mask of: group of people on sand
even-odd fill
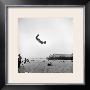
[[[18,68],[20,68],[20,66],[23,61],[22,62],[22,57],[19,53],[18,58]],[[27,62],[29,62],[30,64],[29,59],[26,59],[25,57],[24,64]]]

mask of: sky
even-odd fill
[[[73,18],[19,18],[18,21],[18,30],[19,44],[18,42],[19,49],[18,49],[20,54],[25,58],[25,57],[28,58],[44,58],[50,55],[51,54],[69,54],[73,53]],[[36,37],[37,34],[39,34],[39,38],[43,41],[46,41],[46,44],[41,44],[37,41],[35,37]]]

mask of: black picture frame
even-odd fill
[[[90,17],[89,13],[89,9],[90,5],[88,0],[59,0],[61,1],[57,0],[41,0],[43,1],[37,0],[0,0],[0,43],[1,41],[0,48],[0,89],[4,87],[3,86],[9,87],[5,84],[5,72],[6,74],[5,69],[5,46],[7,42],[5,42],[5,32],[6,34],[5,29],[5,5],[85,5],[85,84],[88,84],[88,80],[87,82],[89,76],[87,72],[88,71],[87,67],[88,68],[90,67],[89,64],[89,55],[90,51],[89,48],[90,50],[89,46],[90,42],[89,40],[89,36],[90,30],[89,32],[90,27],[89,22],[90,22],[89,18],[90,20],[89,15]],[[44,89],[48,87],[44,85],[44,87],[42,86],[33,86],[30,88],[36,87],[34,88],[39,88]],[[86,76],[87,74],[87,78]],[[22,89],[22,86],[21,87]],[[29,86],[28,87],[29,89]]]

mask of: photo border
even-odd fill
[[[6,85],[85,85],[85,72],[84,74],[85,70],[85,63],[82,65],[84,65],[83,69],[84,67],[83,74],[84,72],[83,76],[84,75],[83,79],[84,77],[84,83],[83,84],[81,83],[71,83],[73,84],[69,83],[22,83],[24,84],[20,83],[15,84],[17,83],[11,83],[7,84],[8,78],[7,79],[8,75],[7,77],[8,73],[8,69],[7,71],[8,65],[8,60],[7,62],[8,54],[8,29],[7,31],[8,26],[7,21],[8,23],[8,17],[7,19],[8,15],[7,17],[8,13],[7,15],[8,11],[8,8],[67,8],[65,7],[69,8],[67,7],[73,8],[77,8],[82,7],[84,11],[83,13],[84,15],[83,16],[83,20],[85,20],[85,6],[83,5],[53,5],[55,6],[51,5],[7,5],[5,6],[6,8],[5,12],[6,10],[6,25],[5,23],[6,27],[6,43],[7,41],[6,46],[6,70],[7,74],[5,75],[6,77],[5,81],[6,79]],[[84,35],[83,40],[83,49],[84,47],[83,51],[84,49],[83,54],[83,60],[85,61],[84,57],[85,58],[84,54],[85,48],[85,22],[82,23],[84,23],[83,30],[83,35],[84,33],[83,37]]]
[[[75,1],[77,0],[73,1],[73,0],[70,1],[72,2],[69,2],[70,0],[66,1],[68,0],[58,1],[51,0],[50,2],[50,0],[47,2],[48,1],[43,1],[41,2],[37,0],[37,1],[30,0],[32,1],[21,0],[20,2],[15,0],[14,1],[10,1],[8,0],[6,1],[0,1],[0,8],[1,12],[0,19],[0,28],[1,28],[0,32],[2,35],[2,36],[0,35],[0,39],[2,43],[1,42],[0,49],[0,58],[1,56],[0,61],[1,62],[3,63],[0,63],[1,68],[0,73],[0,90],[3,86],[7,86],[5,82],[5,72],[6,74],[5,69],[5,46],[7,42],[5,42],[5,32],[6,34],[4,23],[5,25],[5,14],[4,10],[5,12],[4,8],[5,10],[5,5],[43,5],[41,6],[46,5],[73,5],[71,6],[76,5],[74,6],[80,5],[84,5],[85,7],[85,77],[86,79],[86,70],[87,72],[86,68],[88,67],[89,67],[89,51],[90,53],[89,48],[89,42],[90,44],[89,37],[89,32],[90,34],[89,30],[90,26],[89,28],[89,20],[88,21],[89,17],[88,14],[89,16],[89,7],[88,3],[89,5],[89,0],[84,1],[82,0]],[[88,84],[88,81],[85,79],[85,83]],[[23,86],[21,85],[20,87],[22,88]],[[27,88],[27,85],[24,87]],[[32,87],[36,87],[38,86],[34,86]],[[87,25],[88,27],[86,27]],[[87,67],[86,66],[87,63]],[[11,86],[10,84],[9,86]],[[16,86],[15,84],[14,86]],[[38,88],[40,88],[39,86]]]

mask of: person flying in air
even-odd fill
[[[36,39],[39,43],[44,44],[46,44],[46,41],[42,41],[38,38],[39,34],[37,34]]]

